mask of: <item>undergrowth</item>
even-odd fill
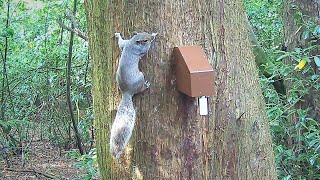
[[[251,24],[260,43],[269,57],[275,65],[273,69],[273,76],[268,78],[261,75],[260,80],[266,103],[266,110],[270,124],[273,141],[273,146],[279,179],[320,179],[320,128],[319,117],[313,117],[311,116],[315,110],[309,107],[307,102],[314,96],[319,96],[320,92],[320,74],[311,66],[311,62],[315,62],[316,68],[320,68],[320,59],[316,56],[312,56],[312,51],[320,49],[318,45],[311,41],[308,43],[307,47],[296,47],[287,52],[282,50],[283,28],[283,2],[279,0],[264,0],[260,1],[252,0],[245,1],[247,14]],[[306,21],[302,13],[298,9],[294,18],[298,25],[303,29],[302,36],[305,40],[312,36],[319,40],[320,27],[311,20]],[[286,83],[286,95],[281,95],[276,92],[272,85],[275,77],[281,77]]]

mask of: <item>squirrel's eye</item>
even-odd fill
[[[139,41],[135,41],[139,44],[145,44],[149,41],[147,40],[141,40]]]

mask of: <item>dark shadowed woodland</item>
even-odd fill
[[[0,0],[0,179],[171,179],[266,179],[299,180],[320,179],[320,2],[315,0],[236,0],[232,1],[218,0],[141,1],[77,0],[68,1],[64,0]],[[134,96],[133,100],[136,112],[136,122],[129,144],[121,158],[116,161],[109,153],[109,133],[122,96],[115,79],[121,51],[113,34],[118,31],[126,39],[130,39],[134,32],[158,33],[147,56],[140,61],[140,68],[152,86],[146,91]],[[200,45],[215,73],[214,96],[208,98],[209,114],[200,117],[197,100],[177,91],[175,64],[172,52],[175,46]]]

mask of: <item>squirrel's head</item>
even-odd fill
[[[142,57],[143,56],[147,53],[151,46],[152,41],[154,40],[157,33],[154,33],[150,34],[145,32],[139,33],[133,32],[134,36],[129,40],[129,44],[125,45],[128,46],[125,48],[130,48],[131,52]]]

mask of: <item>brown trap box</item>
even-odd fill
[[[177,89],[181,92],[191,97],[210,96],[214,96],[214,72],[205,55],[201,47],[199,46],[185,46],[181,47],[175,47],[173,51],[176,68],[176,77]]]

